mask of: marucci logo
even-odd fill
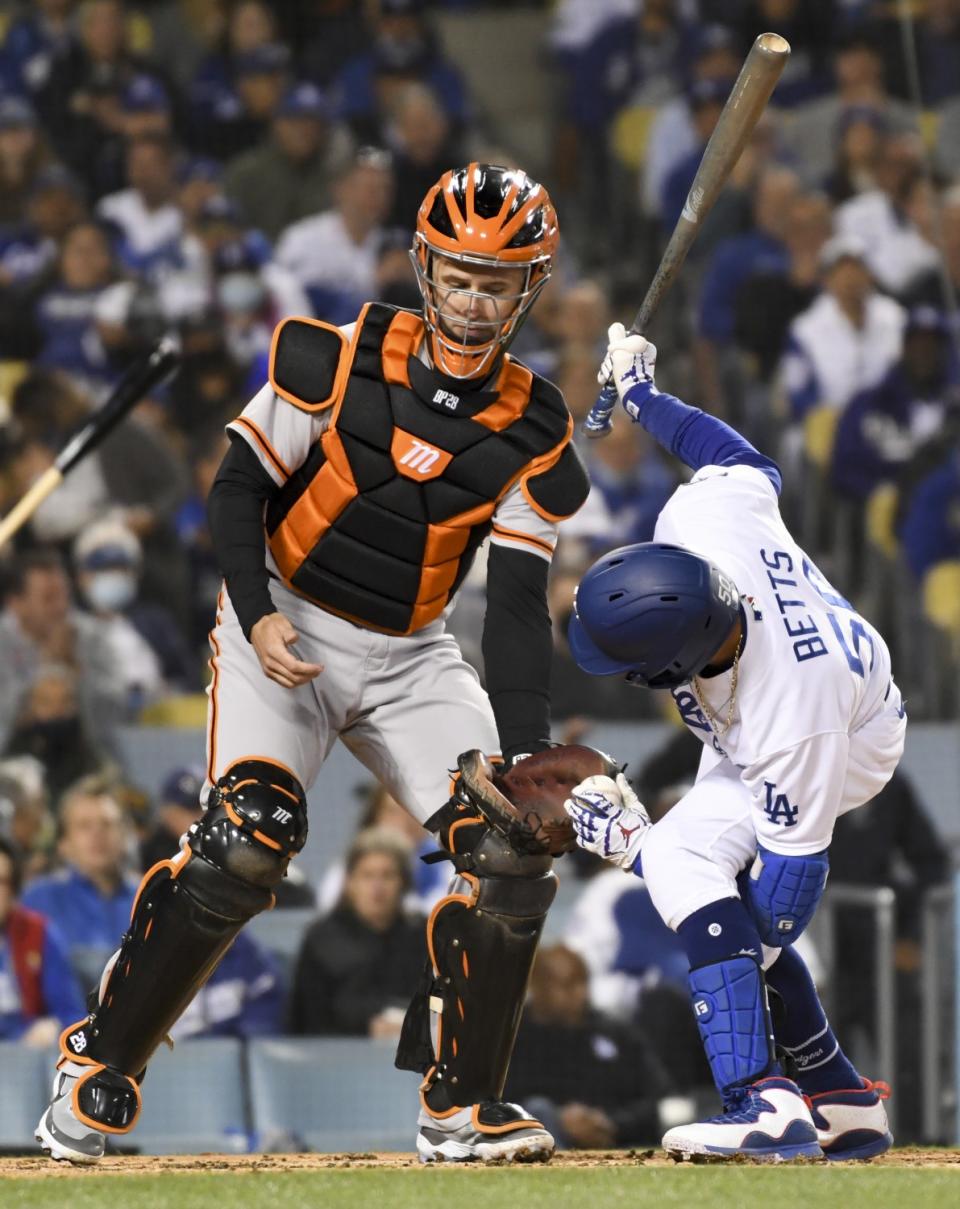
[[[452,459],[451,454],[434,446],[420,438],[398,428],[394,433],[391,450],[395,466],[400,474],[415,480],[427,480],[439,476],[446,468]]]

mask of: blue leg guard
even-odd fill
[[[762,951],[758,931],[741,900],[734,898],[718,901],[692,914],[677,930],[691,964],[689,979],[695,1016],[714,1079],[724,1099],[731,1088],[742,1086],[766,1075],[782,1073],[776,1063],[765,983],[761,969]]]

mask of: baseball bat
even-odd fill
[[[629,329],[630,333],[644,333],[661,300],[675,279],[698,232],[755,127],[780,76],[790,53],[789,43],[777,33],[763,33],[757,37],[747,56],[705,149],[680,217],[673,231],[641,305]],[[615,383],[608,381],[581,428],[589,438],[605,437],[612,428],[611,417],[618,398]]]
[[[168,334],[160,340],[149,354],[128,369],[102,406],[88,418],[69,440],[55,460],[0,523],[0,549],[4,546],[30,518],[44,501],[57,487],[69,471],[95,448],[144,395],[161,383],[177,369],[180,357],[180,345],[177,337]]]

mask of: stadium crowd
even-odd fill
[[[265,380],[273,327],[291,313],[346,324],[369,298],[416,308],[420,301],[407,252],[421,196],[446,168],[473,159],[515,163],[519,151],[441,38],[444,19],[487,8],[537,10],[541,34],[528,59],[546,81],[540,162],[522,164],[549,187],[560,215],[563,245],[554,276],[511,351],[560,386],[578,422],[592,405],[608,322],[634,313],[746,51],[757,33],[773,28],[793,45],[786,72],[650,334],[664,350],[662,386],[729,419],[783,464],[788,517],[822,567],[886,632],[914,718],[956,716],[960,619],[960,0],[926,0],[915,22],[918,90],[891,6],[867,0],[566,0],[531,5],[410,0],[37,0],[0,4],[0,514],[22,496],[128,366],[167,329],[180,333],[184,366],[42,505],[0,565],[0,1038],[47,1046],[80,1007],[127,920],[140,871],[170,854],[197,811],[202,772],[177,768],[152,803],[124,770],[118,730],[204,689],[207,637],[220,584],[203,503],[227,443],[223,429]],[[663,1052],[698,1053],[680,1037],[678,950],[641,899],[624,909],[623,889],[582,861],[585,889],[603,908],[574,914],[566,941],[541,955],[514,1078],[517,1095],[549,1097],[551,1120],[567,1143],[598,1146],[652,1141],[653,1100],[709,1081],[694,1065],[662,1069]],[[436,899],[443,870],[414,861],[429,839],[384,795],[376,795],[352,846],[322,887],[289,877],[279,907],[317,910],[291,967],[243,934],[178,1026],[174,1037],[276,1033],[394,1035],[422,963],[422,913]],[[579,443],[593,482],[587,506],[564,527],[552,574],[555,719],[665,717],[669,710],[613,679],[583,678],[564,647],[574,584],[597,553],[645,539],[683,471],[621,414],[609,440]],[[481,666],[482,556],[450,621],[465,654]],[[923,879],[946,876],[946,859],[931,831],[904,859]],[[649,795],[670,794],[692,771],[668,756],[647,768]],[[538,1086],[539,1054],[563,1047],[571,1063],[555,1086]],[[611,1090],[610,1071],[623,1053],[635,1077]]]

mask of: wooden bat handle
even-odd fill
[[[4,546],[30,518],[43,502],[57,487],[63,479],[63,473],[55,466],[50,466],[0,523],[0,549]]]

